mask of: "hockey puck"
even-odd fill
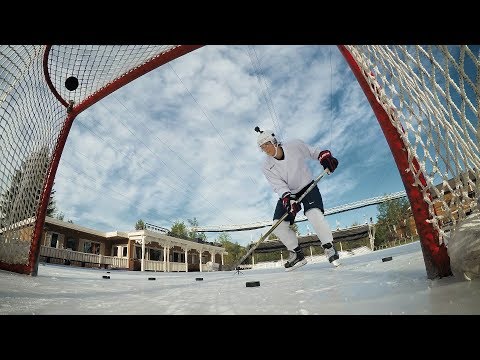
[[[154,277],[149,277],[148,280],[156,280],[156,278]]]
[[[110,273],[110,271],[105,272],[108,273]]]
[[[203,281],[203,278],[196,278],[196,281]]]
[[[104,275],[103,277],[102,275],[103,279],[110,279],[110,276],[108,276]]]
[[[382,262],[385,262],[393,260],[392,259],[392,257],[390,256],[388,257],[382,258]]]
[[[73,91],[77,89],[79,84],[79,83],[77,78],[73,76],[68,77],[65,82],[65,86],[69,91]]]
[[[246,282],[246,287],[256,287],[260,286],[260,282],[258,281],[248,281],[250,282]]]

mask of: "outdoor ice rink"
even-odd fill
[[[419,241],[397,247],[349,257],[341,257],[342,265],[336,269],[326,262],[310,263],[292,272],[285,272],[283,268],[245,270],[240,273],[234,271],[175,273],[128,271],[82,268],[47,264],[39,264],[38,276],[34,277],[0,270],[0,315],[86,315],[311,315],[459,315],[480,314],[480,280],[467,281],[453,277],[432,280],[428,280]],[[247,287],[246,282],[258,281],[261,286]],[[382,258],[392,256],[392,261],[382,262]]]

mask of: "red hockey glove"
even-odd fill
[[[319,160],[324,169],[328,169],[330,173],[334,172],[338,165],[338,160],[332,156],[330,151],[328,150],[324,150],[322,151],[321,151],[318,157]]]
[[[293,218],[301,209],[301,204],[297,202],[296,203],[296,199],[295,195],[294,195],[289,192],[287,192],[282,195],[282,203],[285,210],[293,215]]]

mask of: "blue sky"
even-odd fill
[[[196,218],[200,226],[237,225],[271,220],[277,197],[263,176],[261,166],[264,155],[256,144],[255,126],[265,129],[273,129],[281,140],[299,138],[318,148],[330,150],[339,161],[339,166],[333,174],[324,177],[319,184],[326,209],[370,198],[405,190],[381,129],[366,98],[347,64],[336,46],[292,45],[207,45],[158,68],[120,89],[82,113],[75,119],[62,156],[53,188],[58,209],[65,214],[65,220],[101,231],[132,231],[138,219],[168,228],[175,222]],[[326,217],[332,228],[343,227],[377,216],[377,205]],[[268,228],[229,233],[233,241],[243,245],[258,239]],[[309,164],[315,177],[324,169],[313,159]],[[307,233],[308,222],[299,222],[300,234]],[[216,239],[220,233],[205,233],[210,241]]]

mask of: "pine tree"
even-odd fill
[[[141,219],[140,219],[136,222],[135,227],[135,229],[138,230],[145,230],[146,227],[144,221]]]

